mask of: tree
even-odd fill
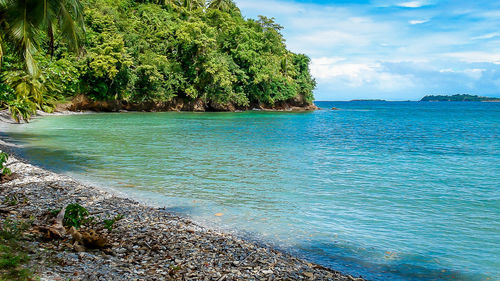
[[[190,11],[193,10],[200,8],[204,8],[206,3],[205,2],[204,0],[182,0],[182,6],[186,8],[186,9]]]
[[[8,101],[7,104],[14,119],[19,122],[21,118],[27,121],[32,113],[37,109],[48,111],[52,110],[53,104],[49,96],[44,95],[50,91],[57,92],[60,90],[53,87],[52,81],[48,81],[39,71],[36,57],[43,58],[43,54],[39,54],[41,43],[45,41],[47,48],[47,54],[54,56],[54,44],[56,35],[62,37],[67,44],[68,49],[75,51],[79,50],[80,42],[79,29],[83,29],[82,6],[78,0],[0,0],[0,64],[4,56],[6,49],[10,51],[22,61],[21,67],[14,67],[2,74],[3,82],[14,91],[15,99]]]
[[[211,9],[216,9],[225,12],[229,12],[233,10],[239,10],[236,6],[234,2],[231,0],[210,0],[207,5],[208,8]]]
[[[59,101],[69,99],[81,93],[95,101],[117,101],[128,106],[154,110],[174,106],[185,109],[202,106],[205,110],[230,110],[251,108],[261,106],[267,107],[308,104],[312,102],[315,83],[310,74],[308,56],[294,54],[286,49],[285,41],[281,33],[282,27],[271,18],[245,19],[231,0],[80,0],[84,8],[85,34],[85,51],[76,60],[68,51],[67,44],[58,39],[63,30],[55,13],[50,17],[55,35],[51,37],[46,24],[41,21],[34,36],[38,51],[35,58],[43,75],[38,81],[29,81],[28,76],[7,80],[5,75],[0,87],[0,104],[2,108],[16,106],[27,110],[15,113],[22,117],[22,113],[32,109],[34,102],[40,110],[47,106],[47,102],[41,103],[39,97],[41,92],[44,100]],[[4,73],[13,73],[23,68],[24,56],[14,56],[11,50],[14,45],[4,40],[7,49],[2,69]],[[0,0],[0,32],[3,39],[12,38],[4,33],[8,26],[4,16],[9,5],[20,5],[12,0]],[[64,7],[70,7],[73,0],[37,0],[43,3],[66,3]],[[71,11],[70,15],[76,28],[80,14]],[[40,91],[35,87],[42,87],[47,90]],[[20,100],[15,99],[22,96],[29,98]],[[39,10],[31,6],[25,9]],[[25,0],[34,4],[36,0]]]
[[[55,31],[60,31],[60,34],[68,44],[69,48],[75,51],[78,50],[80,41],[79,31],[75,21],[81,23],[80,27],[83,28],[82,6],[78,0],[0,0],[0,59],[2,58],[5,50],[4,45],[7,44],[13,52],[23,59],[26,70],[30,75],[34,75],[38,73],[38,68],[35,58],[35,54],[39,49],[41,37],[40,34],[45,33],[48,40],[48,52],[53,56]]]

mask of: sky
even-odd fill
[[[318,84],[315,93],[316,100],[383,99],[390,100],[418,100],[428,94],[471,94],[500,97],[500,1],[462,0],[439,1],[435,0],[340,0],[334,1],[318,0],[235,0],[246,18],[255,18],[259,15],[275,18],[284,28],[283,33],[288,48],[294,52],[307,54],[311,59],[311,72]]]

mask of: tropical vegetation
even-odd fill
[[[37,60],[45,60],[45,66],[52,63],[56,46],[56,39],[64,38],[66,50],[77,50],[79,46],[79,26],[83,27],[82,6],[78,0],[26,0],[22,1],[14,0],[0,0],[0,61],[2,68],[0,90],[0,106],[8,106],[14,119],[18,121],[22,118],[28,120],[29,116],[37,109],[51,112],[53,105],[53,98],[52,93],[59,92],[57,82],[52,79],[50,70],[45,69],[39,70]],[[39,48],[44,48],[43,52],[39,52]],[[50,59],[46,58],[50,54]],[[77,25],[78,20],[81,24]]]
[[[312,102],[315,83],[309,72],[309,57],[287,50],[281,31],[283,27],[276,23],[274,19],[261,16],[257,19],[245,19],[231,0],[148,0],[66,0],[22,1],[0,0],[0,27],[3,57],[0,90],[0,107],[9,107],[14,118],[27,120],[35,109],[51,111],[56,103],[84,95],[89,101],[118,101],[124,104],[148,105],[150,110],[161,108],[167,104],[185,103],[200,104],[202,110],[226,110],[243,109],[261,105],[271,107],[285,103],[304,105]]]

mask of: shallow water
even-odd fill
[[[25,145],[23,152],[27,158],[46,167],[95,184],[112,186],[129,195],[189,216],[200,223],[235,230],[336,269],[375,280],[500,280],[500,103],[318,102],[323,110],[310,113],[281,113],[259,112],[225,113],[142,113],[81,115],[44,117],[24,126],[9,127],[5,133],[12,140]],[[338,107],[339,111],[328,110],[333,106]]]

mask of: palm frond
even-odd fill
[[[67,9],[66,5],[66,1],[60,1],[59,19],[59,26],[62,34],[65,39],[70,46],[73,51],[77,51],[80,45],[80,39],[78,34],[78,30],[73,17],[72,12],[77,19],[82,18],[81,11],[81,5],[79,1],[73,0],[68,0],[68,5],[71,10],[71,12]]]
[[[36,62],[33,55],[36,53],[38,44],[37,39],[37,30],[36,26],[41,24],[41,19],[37,13],[38,9],[37,1],[10,1],[9,6],[7,10],[4,27],[4,41],[8,41],[13,46],[12,50],[25,60],[25,64],[27,71],[31,74],[36,74],[37,72]]]
[[[60,10],[61,16],[59,21],[59,25],[62,33],[66,40],[72,50],[78,50],[79,42],[79,36],[78,38],[76,27],[70,13],[67,10],[61,2],[61,6]]]
[[[3,48],[3,38],[2,40],[3,34],[0,33],[0,67],[1,69],[1,65],[3,61],[3,57],[4,53]]]
[[[83,8],[79,0],[26,0],[22,1],[16,0],[0,0],[0,35],[3,35],[2,40],[12,46],[12,50],[20,57],[24,58],[26,70],[34,76],[37,72],[37,66],[34,56],[39,46],[40,34],[46,32],[48,39],[49,53],[53,55],[54,49],[54,32],[59,31],[68,43],[70,48],[75,51],[79,50],[80,42],[78,26],[83,28],[83,16],[82,12]],[[0,52],[0,60],[3,55],[3,48]],[[79,21],[77,27],[75,21]]]

